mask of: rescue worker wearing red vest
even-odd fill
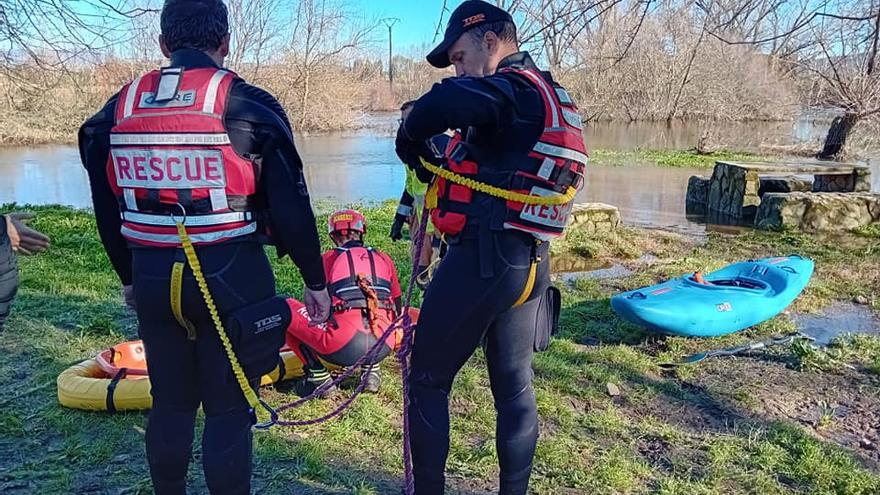
[[[191,458],[196,412],[201,405],[205,418],[201,457],[208,489],[214,494],[250,494],[253,412],[237,380],[183,250],[176,223],[181,222],[188,232],[220,316],[274,297],[276,283],[262,244],[271,240],[280,256],[290,256],[302,274],[306,286],[304,300],[313,324],[323,323],[329,315],[330,303],[320,256],[320,244],[300,161],[287,117],[275,98],[221,66],[229,51],[228,12],[221,0],[166,0],[161,13],[160,50],[170,61],[169,66],[143,74],[127,85],[81,128],[79,135],[80,156],[88,172],[99,233],[110,260],[123,285],[126,301],[135,307],[150,369],[153,403],[146,430],[146,453],[156,494],[185,494],[187,469]],[[270,357],[253,368],[273,369],[284,332],[276,332],[278,338],[258,341],[253,348]],[[261,375],[245,370],[253,388]]]
[[[457,77],[445,79],[417,100],[398,132],[396,146],[399,157],[419,172],[421,179],[434,180],[427,196],[436,198],[432,218],[435,227],[445,234],[450,245],[425,295],[411,359],[409,416],[416,491],[417,495],[443,494],[450,425],[448,397],[456,374],[482,342],[497,414],[496,446],[500,467],[500,494],[526,494],[538,435],[537,407],[532,382],[532,353],[546,347],[558,316],[549,279],[549,240],[563,233],[575,193],[581,187],[587,158],[580,117],[568,93],[546,72],[539,70],[528,53],[519,51],[514,21],[507,12],[480,0],[466,0],[451,14],[443,41],[426,58],[438,69],[454,64]],[[425,140],[448,129],[460,130],[447,147],[444,160],[432,161]]]
[[[359,211],[344,209],[331,214],[328,220],[328,233],[337,247],[323,254],[325,274],[333,303],[331,319],[326,323],[318,326],[309,326],[302,303],[292,299],[288,300],[293,320],[287,332],[286,344],[304,363],[305,377],[294,386],[298,395],[305,396],[332,379],[324,363],[339,367],[352,366],[372,348],[382,334],[395,319],[401,310],[401,290],[395,265],[389,255],[364,245],[367,221]],[[386,344],[371,363],[367,363],[361,371],[365,382],[365,392],[377,393],[381,382],[378,363],[397,347],[401,335],[399,331],[387,337]],[[325,391],[325,396],[336,392],[333,386]]]

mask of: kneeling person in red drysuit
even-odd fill
[[[371,349],[385,330],[396,318],[400,311],[401,291],[395,266],[389,255],[363,245],[366,228],[364,215],[354,210],[339,210],[328,218],[329,234],[337,248],[322,254],[328,287],[333,301],[333,311],[329,322],[311,327],[303,304],[293,299],[288,300],[293,320],[287,331],[286,344],[304,362],[305,376],[295,387],[297,394],[304,397],[332,379],[325,363],[340,367],[352,366]],[[378,363],[398,346],[402,331],[396,331],[386,339],[385,344],[372,361],[363,365],[362,370],[366,384],[365,390],[374,393],[378,391],[380,380]],[[331,387],[323,395],[333,393],[336,389]]]

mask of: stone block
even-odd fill
[[[813,193],[795,192],[793,193],[766,193],[755,220],[755,225],[760,228],[770,229],[784,227],[797,228],[806,232],[840,231],[852,230],[862,226],[880,222],[880,193]]]
[[[794,192],[808,192],[812,191],[813,181],[793,176],[786,176],[784,177],[761,177],[760,181],[759,196],[763,197],[765,194],[775,192],[787,193]]]
[[[853,172],[852,174],[838,175],[816,175],[813,186],[813,192],[853,192],[855,188],[855,176]]]
[[[567,228],[568,232],[579,230],[589,232],[609,232],[615,229],[620,225],[621,221],[619,210],[614,206],[602,203],[580,203],[573,206]]]
[[[686,197],[686,215],[706,215],[708,206],[709,197],[710,181],[708,178],[700,176],[693,176],[689,178]]]

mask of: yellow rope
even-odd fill
[[[177,222],[178,233],[189,265],[197,282],[233,370],[234,375],[248,403],[254,411],[255,415],[261,404],[255,392],[250,385],[242,368],[235,354],[228,336],[226,332],[212,296],[210,292],[199,261],[191,240],[182,222]]]
[[[538,264],[535,260],[531,264],[529,274],[523,291],[518,299],[514,304],[513,307],[518,307],[525,303],[531,295],[533,291],[536,279],[536,273]]]
[[[577,193],[577,189],[571,186],[564,195],[556,194],[549,196],[538,196],[511,191],[480,182],[470,178],[462,176],[451,171],[434,165],[420,157],[421,164],[428,170],[434,174],[456,184],[462,185],[479,192],[495,197],[507,200],[526,204],[552,206],[553,205],[563,205],[572,201]]]

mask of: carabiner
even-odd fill
[[[178,217],[174,211],[168,212],[174,222],[177,224],[185,225],[187,218],[186,209],[181,203],[177,202],[175,206],[179,207],[182,214],[182,220],[178,222]]]

